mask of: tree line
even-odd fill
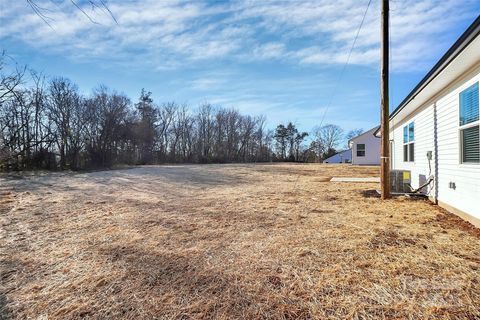
[[[75,170],[111,167],[120,164],[132,165],[170,163],[216,163],[282,161],[320,161],[337,148],[344,137],[342,129],[334,125],[328,125],[316,128],[310,138],[310,145],[305,145],[310,133],[298,131],[294,124],[279,125],[275,130],[267,130],[265,117],[245,115],[234,109],[213,106],[207,102],[193,110],[187,106],[172,102],[158,104],[153,101],[151,92],[142,90],[137,101],[133,102],[124,94],[99,86],[88,96],[81,94],[77,85],[68,79],[59,77],[49,79],[25,68],[15,68],[8,73],[2,58],[0,64],[0,167],[5,170],[48,169],[70,169]]]

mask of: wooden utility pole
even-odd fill
[[[381,141],[381,198],[386,199],[390,198],[390,166],[389,133],[389,0],[382,0],[381,27]]]

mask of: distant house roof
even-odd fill
[[[324,163],[328,163],[330,161],[334,160],[338,157],[342,159],[340,160],[351,160],[351,149],[346,149],[335,154],[324,160],[323,161]]]
[[[401,110],[439,74],[472,42],[480,33],[480,14],[475,20],[469,27],[459,38],[426,75],[417,85],[391,114],[390,119],[394,118]]]
[[[350,145],[350,141],[351,142],[365,135],[370,134],[374,135],[377,131],[378,129],[379,131],[380,126],[377,126],[369,130],[364,132],[361,134],[350,139],[348,142]]]

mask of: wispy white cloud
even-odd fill
[[[29,8],[25,1],[0,0],[0,38],[8,38],[23,42],[38,49],[59,53],[73,59],[108,59],[113,63],[131,64],[139,63],[159,69],[184,67],[203,61],[207,62],[222,59],[241,61],[280,59],[292,64],[315,65],[344,64],[368,0],[308,0],[298,1],[248,0],[237,2],[222,2],[166,0],[160,1],[151,0],[111,1],[107,4],[118,21],[118,26],[105,11],[93,9],[85,1],[83,8],[97,24],[92,23],[68,1],[38,0],[53,30]],[[394,70],[407,70],[422,66],[446,46],[438,41],[457,23],[475,16],[471,9],[477,0],[465,0],[460,7],[457,0],[405,0],[392,2],[392,57]],[[373,1],[349,63],[359,65],[375,65],[378,60],[379,36],[379,5],[377,1]]]
[[[210,91],[216,89],[218,89],[224,82],[225,84],[225,80],[221,79],[203,78],[199,78],[190,82],[191,88],[198,91]]]
[[[253,48],[253,53],[252,58],[260,59],[281,58],[285,58],[286,56],[285,48],[285,44],[278,42],[267,42],[269,43],[262,44],[257,46]]]
[[[296,39],[306,39],[302,45],[283,51],[284,58],[304,64],[319,65],[344,64],[359,26],[368,1],[348,0],[332,1],[326,0],[304,1],[266,1],[260,2],[252,1],[242,7],[239,21],[243,18],[258,18],[262,21],[259,25],[273,33],[281,34],[286,43]],[[394,70],[402,71],[421,66],[422,67],[446,47],[441,41],[444,34],[449,34],[457,23],[474,19],[478,13],[471,9],[479,3],[475,0],[464,0],[460,6],[457,0],[406,0],[391,2],[391,19],[392,65]],[[363,26],[350,60],[351,65],[373,65],[379,61],[380,17],[379,1],[372,1]]]

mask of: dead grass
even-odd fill
[[[96,318],[161,318],[198,319],[202,318],[345,319],[476,319],[480,317],[480,232],[467,223],[427,202],[399,198],[382,202],[369,191],[378,187],[373,183],[328,183],[328,176],[376,176],[379,169],[370,167],[277,164],[273,165],[223,165],[144,167],[126,170],[72,174],[45,174],[1,179],[0,222],[1,226],[0,251],[0,319],[47,318],[51,319]]]

